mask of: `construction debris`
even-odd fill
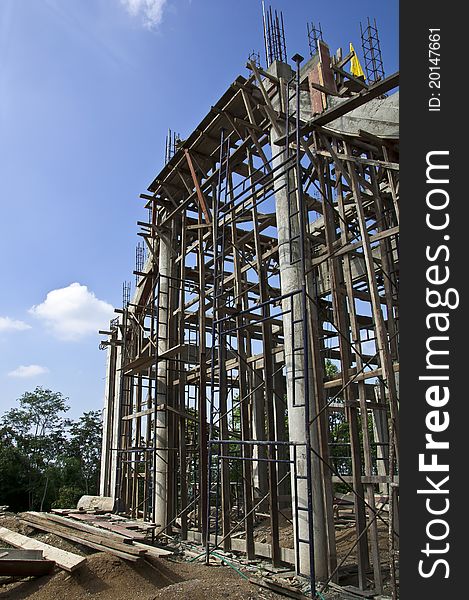
[[[104,531],[99,528],[73,521],[57,515],[53,515],[46,513],[25,512],[20,514],[20,518],[35,528],[52,533],[64,538],[81,544],[100,551],[104,551],[124,559],[135,562],[146,552],[146,548],[137,548],[133,546],[131,537],[124,538],[117,533]]]
[[[30,550],[41,550],[45,559],[55,562],[60,568],[70,572],[74,571],[86,563],[86,558],[77,555],[54,547],[45,543],[33,539],[0,526],[0,540],[1,540],[15,547]]]
[[[277,594],[253,585],[233,569],[222,565],[207,567],[207,565],[187,562],[168,552],[163,559],[154,556],[150,551],[158,549],[147,546],[151,550],[145,554],[145,560],[130,562],[117,557],[107,552],[88,552],[86,567],[72,574],[57,569],[41,579],[33,579],[27,574],[14,577],[0,577],[0,596],[9,598],[26,597],[36,600],[49,600],[53,598],[72,600],[82,600],[85,594],[104,600],[127,600],[132,597],[144,600],[177,600],[182,597],[189,597],[195,600],[210,598],[214,600],[243,600],[247,598],[254,600],[272,600],[281,598]],[[10,514],[3,519],[8,522],[10,527],[28,531],[29,536],[49,539],[51,544],[62,544],[61,538],[49,533],[45,534],[30,528],[17,516]],[[77,551],[81,551],[77,542],[69,541],[66,546],[77,545]],[[5,549],[0,552],[23,552],[23,550]],[[107,530],[102,530],[103,535],[108,535]],[[35,556],[40,557],[42,552],[37,552]]]
[[[50,573],[56,565],[55,561],[43,559],[43,551],[39,550],[33,550],[0,548],[0,576],[41,576]]]

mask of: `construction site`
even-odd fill
[[[252,53],[244,70],[207,110],[191,133],[183,138],[170,130],[166,139],[165,164],[141,196],[149,218],[139,222],[134,285],[124,282],[122,305],[102,335],[101,348],[107,352],[100,496],[110,502],[107,513],[138,524],[160,557],[178,547],[209,567],[228,562],[240,569],[262,563],[264,576],[285,579],[265,584],[269,591],[293,597],[376,598],[399,597],[399,311],[399,72],[385,75],[376,20],[366,18],[360,25],[363,58],[360,62],[353,47],[331,48],[319,24],[308,23],[309,57],[295,54],[294,42],[286,43],[283,14],[265,6],[263,18],[265,58]],[[30,526],[53,532],[39,513],[25,518]]]

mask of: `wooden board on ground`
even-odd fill
[[[0,526],[0,539],[13,546],[18,548],[38,550],[42,550],[45,558],[56,562],[57,566],[67,571],[73,571],[81,566],[86,562],[86,558],[54,547],[48,544],[33,539]]]
[[[174,555],[174,551],[172,551],[157,547],[144,544],[138,542],[134,542],[133,546],[139,549],[145,549],[148,555],[157,558],[172,555]]]
[[[58,508],[60,509],[52,508],[51,511],[52,513],[60,515],[65,515],[77,513],[81,513],[83,512],[77,509],[64,509]]]
[[[281,585],[265,578],[261,579],[253,578],[249,578],[250,582],[256,585],[270,590],[282,595],[287,596],[296,600],[306,600],[307,596],[296,590]]]
[[[116,534],[132,540],[138,540],[142,541],[147,539],[146,534],[144,533],[138,533],[127,526],[126,522],[106,519],[102,515],[100,519],[98,516],[87,514],[71,514],[70,517],[75,520],[86,522],[110,531]],[[152,529],[150,526],[147,531]]]
[[[136,561],[145,550],[135,548],[130,544],[124,544],[122,538],[116,539],[110,536],[107,532],[96,529],[93,533],[84,532],[76,529],[58,524],[48,519],[46,513],[25,512],[21,514],[21,519],[36,528],[53,533],[67,539],[100,551],[105,551],[127,560]],[[54,516],[55,519],[59,517]]]
[[[128,529],[136,529],[146,531],[151,531],[158,526],[154,523],[143,521],[136,521],[128,519],[124,517],[117,517],[117,515],[107,514],[102,515],[96,515],[95,519],[97,523],[104,521],[108,521],[112,523],[116,523]]]
[[[39,550],[16,548],[0,548],[0,559],[2,558],[28,560],[39,560],[43,559],[43,551]]]
[[[36,522],[54,524],[59,526],[73,529],[100,537],[105,536],[106,541],[111,540],[119,544],[118,549],[122,549],[122,544],[131,545],[134,537],[129,529],[128,535],[124,536],[113,531],[104,530],[94,525],[94,521],[86,520],[85,524],[81,520],[77,520],[57,515],[53,515],[49,513],[44,513],[29,511],[19,515],[26,520],[36,520]]]
[[[92,522],[96,521],[98,517],[97,516],[96,514],[92,514],[80,511],[78,511],[74,513],[69,513],[70,518],[72,518],[81,521],[88,521]],[[64,516],[66,515],[61,515]],[[102,517],[104,516],[103,514]]]
[[[146,533],[140,533],[136,531],[128,529],[122,525],[103,521],[96,521],[96,525],[101,528],[105,529],[129,539],[133,540],[142,541],[147,539]]]
[[[51,572],[54,568],[56,564],[55,561],[42,559],[38,560],[22,559],[11,559],[5,558],[0,560],[0,576],[20,576],[24,577],[45,575]]]

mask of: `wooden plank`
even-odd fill
[[[47,523],[33,522],[28,520],[27,522],[33,525],[32,526],[41,530],[49,532],[71,541],[87,546],[96,550],[109,553],[129,561],[136,562],[140,557],[140,552],[137,554],[117,549],[114,542],[112,542],[103,538],[95,540],[93,536],[72,530],[67,531],[60,527]]]
[[[243,460],[242,466],[243,474],[243,487],[246,546],[248,559],[254,559],[254,524],[253,505],[254,501],[252,481],[252,448],[248,445],[244,445],[241,449]],[[245,282],[247,277],[242,275],[240,255],[244,250],[239,241],[237,227],[231,227],[231,240],[233,248],[240,248],[240,253],[234,251],[233,257],[235,280],[235,294],[238,299],[237,308],[244,310],[248,308],[247,293],[242,292],[247,286]],[[246,361],[248,351],[242,329],[244,325],[244,318],[239,316],[236,320],[237,331],[236,335],[240,366],[238,377],[239,398],[244,399],[248,396],[248,376]],[[240,408],[242,439],[251,439],[250,409],[246,401],[241,400]],[[232,204],[231,215],[234,222],[236,218],[236,207]],[[249,163],[249,171],[252,176],[252,160],[250,156]],[[255,226],[256,232],[259,226],[259,220],[256,220]]]
[[[131,540],[138,540],[142,541],[148,539],[144,533],[139,533],[133,530],[128,529],[124,526],[118,524],[102,522],[96,522],[96,525],[101,528],[105,529],[122,536]]]
[[[114,533],[118,536],[122,536],[131,540],[146,540],[147,538],[145,534],[136,532],[128,527],[125,522],[112,522],[110,521],[106,522],[103,518],[99,519],[95,516],[91,515],[81,515],[75,514],[71,516],[73,520],[84,521],[89,523],[93,523],[94,533],[99,533],[99,528],[105,529]],[[69,526],[73,526],[73,522],[56,521]],[[138,526],[138,523],[134,522],[130,522],[132,527]],[[154,528],[155,527],[147,527],[146,530]]]
[[[72,553],[54,547],[48,544],[33,539],[0,526],[0,539],[15,547],[20,548],[38,550],[42,550],[45,558],[56,562],[57,566],[67,571],[71,572],[83,565],[86,561],[86,557],[82,557]]]
[[[130,421],[133,419],[139,419],[140,417],[144,417],[150,415],[152,415],[155,411],[156,410],[152,407],[153,408],[147,408],[144,410],[139,410],[138,412],[123,416],[122,419],[124,421]],[[73,515],[75,517],[79,515]]]
[[[331,60],[329,48],[327,44],[323,40],[318,40],[318,48],[320,60],[320,64],[322,83],[326,89],[335,94],[337,91],[335,80],[331,68]]]
[[[211,224],[211,214],[206,202],[205,197],[201,189],[194,167],[192,161],[191,156],[188,150],[184,148],[184,151],[191,175],[195,188],[198,200],[204,214],[207,224]],[[190,194],[192,190],[188,190]]]
[[[249,67],[253,72],[257,81],[258,85],[263,97],[265,104],[265,108],[268,117],[272,125],[276,132],[279,137],[282,133],[277,121],[278,115],[274,109],[271,101],[266,90],[263,82],[260,75],[260,71],[253,61],[248,61]]]
[[[199,463],[198,467],[199,485],[202,491],[200,503],[201,525],[202,542],[205,544],[208,534],[208,505],[209,499],[206,492],[208,489],[208,452],[207,403],[199,399],[206,399],[207,389],[207,382],[208,374],[205,368],[201,368],[197,384],[198,405],[198,419],[197,430],[199,446],[198,453]],[[199,332],[205,332],[207,323],[205,307],[206,301],[205,289],[206,283],[206,259],[203,250],[203,232],[199,230],[197,239],[198,243],[196,263],[198,275],[199,295],[199,305],[197,313],[199,324]],[[199,335],[199,350],[198,361],[199,365],[206,365],[207,352],[206,343],[207,345],[206,335]],[[201,213],[199,209],[198,221],[201,222]],[[185,539],[187,539],[188,532],[185,530]]]
[[[100,545],[115,549],[130,554],[139,554],[140,552],[134,549],[131,543],[132,539],[124,539],[117,534],[110,533],[89,525],[69,523],[61,524],[53,521],[59,517],[54,515],[52,519],[37,516],[33,513],[23,513],[22,519],[29,523],[31,523],[41,529],[55,533],[64,537],[71,535],[82,537],[84,540],[88,540]]]
[[[265,543],[255,542],[255,556],[271,559],[272,557],[272,548],[271,544]],[[294,549],[280,547],[280,558],[281,562],[291,565],[295,565],[295,553]],[[231,539],[232,550],[239,552],[246,553],[246,541],[243,539],[237,539],[233,537]],[[202,540],[201,532],[190,530],[188,532],[188,539],[197,543],[200,544]],[[210,542],[215,545],[215,535],[211,534],[210,537]]]
[[[41,576],[50,573],[54,568],[56,564],[55,561],[42,559],[38,560],[22,559],[7,559],[9,558],[0,560],[0,576]]]
[[[31,550],[12,548],[2,548],[0,551],[0,559],[4,557],[9,559],[22,560],[39,560],[43,559],[43,550]]]
[[[352,474],[356,495],[354,499],[356,519],[355,523],[357,540],[358,574],[359,585],[364,588],[366,584],[366,572],[369,567],[369,556],[366,536],[362,535],[366,530],[366,517],[364,505],[361,501],[363,494],[362,483],[360,479],[361,469],[361,461],[359,431],[358,410],[350,403],[354,401],[354,389],[348,385],[347,376],[348,369],[352,367],[352,355],[349,340],[342,335],[338,339],[340,355],[341,373],[341,381],[345,402],[345,413],[349,431]],[[321,189],[325,191],[324,211],[326,244],[329,255],[329,269],[334,323],[340,333],[350,329],[350,322],[343,292],[344,273],[342,264],[333,254],[333,247],[337,234],[332,203],[333,192],[329,169],[324,168],[325,161],[321,161],[323,166],[318,173]]]
[[[336,63],[335,67],[342,69],[353,57],[356,54],[353,52],[348,53],[343,59],[339,60],[340,61]]]
[[[151,531],[155,529],[158,525],[154,523],[139,521],[135,521],[124,519],[115,519],[114,516],[109,517],[102,515],[104,516],[97,516],[96,523],[98,524],[104,520],[108,518],[108,522],[117,523],[127,529],[132,530]]]
[[[52,508],[51,511],[52,513],[62,515],[66,515],[75,512],[82,512],[77,509],[61,509],[63,508],[56,509]]]
[[[133,546],[140,550],[145,550],[148,555],[157,558],[172,555],[174,555],[174,551],[168,550],[154,546],[152,546],[138,542],[134,542]]]
[[[311,108],[313,115],[320,114],[324,110],[326,102],[326,96],[327,90],[322,84],[322,79],[320,76],[320,64],[316,64],[313,68],[311,68],[308,74],[308,80],[310,88],[310,96]]]
[[[261,579],[254,578],[250,578],[249,582],[260,587],[267,589],[281,595],[298,600],[302,600],[308,598],[306,596],[296,590],[291,589],[269,580],[265,578]]]
[[[332,65],[332,69],[343,76],[356,83],[363,89],[368,89],[368,85],[364,82],[365,81],[354,76],[337,65]]]
[[[71,519],[80,521],[93,522],[97,520],[97,515],[95,515],[87,513],[73,513],[69,515]],[[51,515],[47,515],[47,513],[33,513],[37,516],[41,515],[45,518],[51,518]]]
[[[312,78],[309,81],[309,87],[319,91],[322,93],[338,96],[338,94],[336,93],[332,93],[326,88],[320,84],[315,82]]]

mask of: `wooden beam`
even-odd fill
[[[277,135],[281,135],[281,130],[277,122],[278,117],[276,112],[273,107],[272,103],[268,95],[263,82],[260,75],[260,71],[257,67],[253,61],[249,61],[249,68],[253,71],[255,76],[264,100],[265,104],[264,108],[271,123],[277,134]]]
[[[350,53],[346,55],[343,59],[336,63],[335,67],[342,69],[353,57],[355,54],[355,52],[350,52]]]
[[[74,527],[60,525],[51,521],[46,518],[35,518],[33,513],[24,513],[22,519],[34,528],[52,533],[61,537],[97,550],[107,552],[121,558],[135,562],[143,552],[136,549],[131,545],[131,540],[128,540],[130,543],[126,544],[117,540],[109,535],[107,531],[101,531],[97,530],[96,534],[90,533],[86,533]]]
[[[202,191],[195,171],[189,151],[184,147],[184,151],[194,184],[196,191],[198,200],[204,214],[207,224],[211,223],[211,218],[210,211],[206,203],[204,195]]]
[[[30,538],[21,534],[12,531],[4,527],[0,527],[0,539],[15,547],[19,548],[37,550],[42,550],[44,557],[48,560],[53,560],[61,568],[67,571],[71,572],[82,566],[86,561],[86,557],[82,557],[72,553],[59,549],[47,544]]]
[[[51,572],[54,568],[56,564],[55,561],[40,559],[39,560],[13,558],[2,558],[0,561],[0,576],[36,577],[45,575]]]
[[[337,65],[332,65],[332,69],[340,74],[345,77],[361,86],[364,89],[368,89],[368,85],[365,82],[365,81],[358,78],[354,76]]]
[[[314,117],[303,127],[300,132],[302,136],[309,134],[318,125],[325,125],[361,106],[369,101],[386,93],[399,85],[399,72],[396,73],[373,85],[354,96]],[[275,143],[275,145],[281,146],[295,141],[295,133],[292,133],[287,140],[285,135],[279,138]]]

